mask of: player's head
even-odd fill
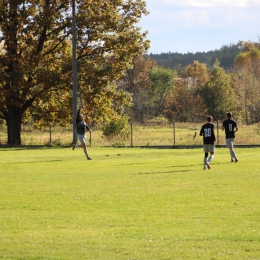
[[[83,114],[80,114],[79,116],[79,120],[82,121],[83,121],[84,117]]]
[[[207,115],[207,120],[208,122],[212,122],[213,121],[213,117],[209,115],[208,117]]]
[[[232,113],[231,112],[227,112],[226,115],[226,116],[229,120],[232,116]]]

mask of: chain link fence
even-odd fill
[[[156,123],[139,124],[135,123],[129,124],[129,133],[128,138],[123,140],[119,137],[113,138],[105,138],[102,134],[101,125],[94,126],[92,134],[87,133],[87,141],[89,146],[97,147],[100,146],[119,146],[134,147],[141,146],[150,147],[163,146],[167,147],[190,146],[201,146],[203,142],[202,138],[199,134],[201,127],[205,122],[199,123],[183,123],[179,122],[171,123],[162,123],[158,122]],[[32,127],[27,125],[23,125],[21,133],[22,145],[27,146],[70,146],[73,138],[72,128],[63,128],[53,126],[47,129],[36,130]],[[238,124],[239,130],[236,134],[235,145],[260,145],[260,123],[251,125]],[[222,122],[214,122],[215,126],[216,143],[215,144],[220,146],[225,145],[225,133],[221,130]],[[4,125],[0,125],[0,145],[3,146],[7,144],[7,130]]]

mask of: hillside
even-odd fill
[[[222,68],[228,69],[232,67],[234,63],[234,60],[238,53],[242,51],[240,46],[234,44],[229,46],[225,45],[218,50],[206,52],[186,53],[187,54],[177,53],[170,53],[172,52],[157,54],[150,54],[149,56],[158,63],[159,66],[173,69],[177,69],[181,67],[185,67],[190,64],[192,64],[195,59],[202,63],[206,64],[208,68],[212,68],[217,58],[218,59]]]

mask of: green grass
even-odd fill
[[[260,181],[259,168],[259,148],[243,149],[235,149],[239,159],[239,163],[230,163],[228,148],[217,148],[211,170],[202,171],[203,149],[149,149],[127,148],[90,148],[89,152],[93,160],[87,162],[81,149],[73,151],[69,148],[45,148],[43,149],[0,149],[0,259],[102,259],[106,260],[123,259],[239,259],[260,259],[260,212],[259,185]]]

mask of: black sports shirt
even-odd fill
[[[235,121],[231,119],[227,119],[223,121],[223,127],[225,128],[226,138],[235,138],[235,134],[234,130],[237,126],[237,125],[236,121]]]
[[[201,129],[200,132],[200,136],[203,136],[203,143],[206,144],[214,144],[215,140],[214,125],[214,124],[209,122],[209,123],[204,124]]]

